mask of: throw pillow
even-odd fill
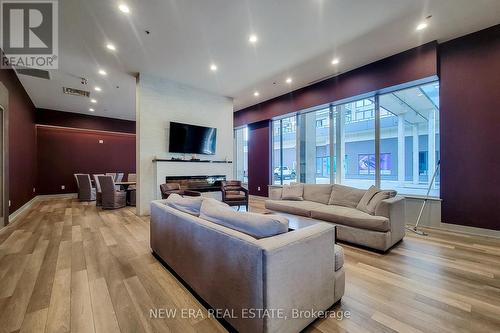
[[[367,213],[373,215],[375,211],[375,207],[374,206],[372,211],[371,212],[369,205],[370,202],[375,195],[381,191],[372,185],[365,193],[361,199],[356,207],[357,209]]]
[[[238,212],[226,205],[226,206],[221,205],[210,200],[204,200],[201,206],[200,218],[246,234],[258,239],[262,238],[269,237],[288,232],[289,223],[287,218],[272,214],[268,215],[243,212]]]
[[[369,202],[367,206],[367,212],[369,212],[369,214],[374,215],[377,207],[379,203],[383,200],[388,199],[393,197],[398,193],[395,191],[387,191],[383,190],[375,194]]]
[[[300,183],[296,183],[298,184],[284,185],[283,184],[282,195],[281,199],[284,200],[303,201],[303,197],[304,185]]]
[[[203,199],[203,197],[183,197],[176,193],[168,195],[170,196],[165,200],[165,204],[170,207],[176,209],[194,216],[200,216],[200,210]]]

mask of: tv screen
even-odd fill
[[[186,124],[174,122],[170,122],[169,148],[169,152],[176,153],[203,154],[210,155],[214,155],[216,150],[216,137],[217,129],[206,127]]]

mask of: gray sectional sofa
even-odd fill
[[[299,332],[315,319],[307,316],[293,317],[293,309],[312,311],[326,311],[344,295],[345,280],[343,250],[335,242],[335,226],[329,223],[316,223],[290,231],[288,220],[275,214],[268,215],[236,212],[226,205],[207,198],[179,198],[172,194],[167,200],[151,202],[151,249],[173,270],[205,301],[214,309],[229,312],[235,316],[223,317],[239,332]],[[249,309],[255,311],[280,311],[287,319],[280,315],[248,317],[244,314]]]
[[[270,187],[269,199],[265,203],[266,209],[273,211],[308,217],[319,220],[334,223],[337,227],[337,239],[343,241],[367,247],[381,251],[386,251],[405,237],[405,201],[403,197],[397,196],[395,191],[382,191],[372,188],[368,191],[340,185],[306,184],[292,184],[292,186],[302,185],[302,194],[299,198],[295,197],[291,201],[283,197],[283,188]],[[297,193],[297,187],[293,190]]]

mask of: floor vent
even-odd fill
[[[77,96],[88,97],[90,97],[90,92],[72,88],[64,87],[63,88],[63,92],[66,94]]]

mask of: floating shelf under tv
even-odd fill
[[[186,163],[184,162],[195,163],[224,163],[231,164],[232,162],[233,161],[214,160],[186,160],[168,159],[153,159],[153,161],[154,163],[159,162],[179,162]]]

